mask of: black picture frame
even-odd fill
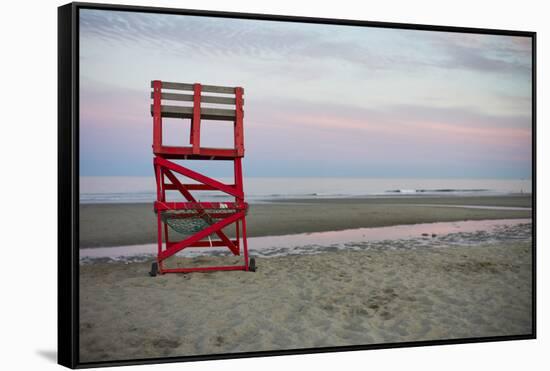
[[[72,3],[58,7],[58,363],[69,368],[84,368],[93,367],[225,359],[330,352],[391,348],[533,339],[536,338],[536,200],[536,101],[536,32],[478,28],[469,28],[416,24],[394,23],[352,20],[212,11],[89,3]],[[532,333],[524,335],[408,342],[353,346],[343,346],[289,350],[265,351],[231,354],[213,354],[197,356],[182,356],[166,358],[154,358],[82,363],[79,359],[79,251],[79,83],[79,11],[82,9],[113,10],[118,11],[185,15],[294,22],[416,30],[437,31],[529,37],[532,41],[532,155],[533,205],[532,210],[533,232],[532,277]]]

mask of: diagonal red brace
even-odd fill
[[[220,191],[224,192],[238,198],[244,198],[243,192],[236,189],[236,187],[230,186],[211,178],[198,173],[189,169],[166,160],[160,157],[155,157],[154,161],[155,165],[159,165],[163,167],[176,172],[180,174],[188,177],[202,183],[213,187]]]
[[[246,213],[242,212],[239,212],[210,226],[195,234],[182,241],[176,243],[159,254],[159,260],[163,260],[173,255],[192,244],[193,244],[205,238],[211,234],[244,217]]]
[[[165,174],[170,180],[177,188],[187,200],[193,202],[197,202],[190,192],[186,189],[170,170],[165,170]],[[240,255],[239,249],[226,235],[223,231],[219,230],[216,233],[220,239],[224,242],[234,255]],[[202,218],[208,221],[212,220],[207,213],[200,209],[197,209],[197,214]]]

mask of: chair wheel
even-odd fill
[[[156,262],[152,263],[151,270],[149,273],[150,276],[153,277],[157,276],[158,270],[158,264],[159,263]]]
[[[248,270],[252,272],[256,272],[256,269],[255,258],[251,257],[249,263]]]

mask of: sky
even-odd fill
[[[152,176],[152,119],[150,115],[150,80],[156,80],[244,87],[245,172],[248,177],[390,177],[413,178],[531,178],[532,117],[531,113],[532,65],[531,38],[442,32],[155,14],[82,9],[80,13],[80,175],[85,176]],[[232,143],[232,124],[206,121],[202,127],[201,139],[204,146],[221,146]],[[175,119],[165,119],[164,143],[183,145],[188,138],[188,123]],[[226,163],[196,163],[191,168],[218,176],[229,176],[230,170]]]

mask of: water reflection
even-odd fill
[[[351,229],[347,230],[298,234],[278,236],[254,237],[248,239],[250,254],[264,257],[297,254],[306,254],[343,249],[406,248],[449,246],[456,244],[471,244],[490,243],[514,240],[529,240],[531,236],[531,219],[503,219],[497,220],[464,221],[429,223],[383,227]],[[137,245],[103,248],[89,248],[80,250],[80,259],[82,263],[88,263],[98,259],[102,261],[141,261],[150,259],[156,252],[156,244]],[[207,253],[213,255],[228,255],[227,249],[221,248],[213,248],[203,249],[196,248],[183,250],[178,255],[191,257]]]

